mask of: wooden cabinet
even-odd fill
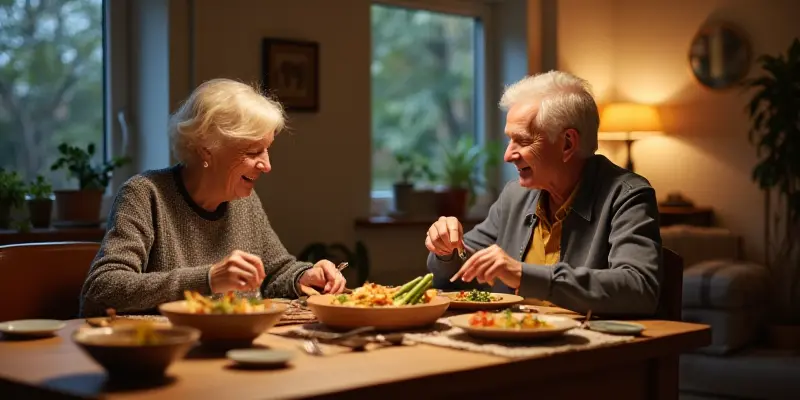
[[[713,225],[713,210],[708,207],[686,207],[664,206],[659,206],[660,222],[660,226],[681,225],[689,225],[694,226],[709,227]]]

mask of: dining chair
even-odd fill
[[[657,315],[658,318],[663,320],[682,321],[682,298],[684,263],[682,257],[672,250],[662,246],[662,256],[664,275],[661,287]]]
[[[41,318],[66,320],[77,317],[79,309],[79,298],[82,286],[91,264],[99,249],[100,244],[92,242],[48,242],[5,245],[0,247],[0,305],[0,321]]]

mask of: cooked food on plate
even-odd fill
[[[496,313],[481,311],[475,313],[469,320],[469,325],[473,327],[486,328],[511,329],[524,329],[547,328],[551,327],[551,325],[533,315],[529,314],[516,318],[510,309],[502,312]]]
[[[184,291],[187,306],[189,313],[202,314],[248,314],[267,311],[271,301],[252,298],[243,298],[238,296],[233,292],[228,292],[219,299],[214,299],[204,296],[197,292],[189,291]]]
[[[351,306],[366,307],[406,306],[410,305],[431,303],[429,302],[438,295],[437,289],[431,289],[433,274],[427,274],[427,275],[419,277],[399,287],[390,287],[368,282],[360,287],[353,290],[352,293],[342,294],[334,297],[330,304]]]
[[[450,296],[453,301],[468,302],[496,302],[500,300],[500,298],[492,295],[492,293],[484,291],[480,291],[476,289],[469,291],[461,291],[457,293],[451,294]]]

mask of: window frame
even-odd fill
[[[476,81],[474,92],[475,103],[474,107],[476,132],[474,137],[476,144],[481,145],[495,138],[491,134],[494,120],[499,116],[498,112],[491,100],[494,96],[488,91],[490,82],[499,82],[499,78],[493,68],[490,55],[493,54],[491,6],[478,1],[438,0],[373,0],[370,5],[380,5],[464,16],[474,18],[476,22],[475,36],[475,71]],[[391,211],[394,198],[393,190],[372,190],[372,177],[370,177],[370,188],[371,210],[384,210]],[[500,176],[486,176],[487,183],[492,184],[499,180]],[[483,196],[484,190],[478,190],[478,196]]]

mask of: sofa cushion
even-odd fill
[[[699,353],[715,355],[724,355],[741,348],[755,341],[760,334],[766,315],[766,308],[752,308],[748,309],[729,310],[695,309],[683,309],[682,314],[682,319],[687,322],[706,324],[711,327],[712,341],[710,345],[694,350]]]
[[[716,259],[740,259],[740,237],[723,228],[713,227],[698,227],[682,225],[674,225],[661,228],[662,245],[680,254],[684,261],[684,267],[688,268],[700,262]]]
[[[741,351],[726,357],[721,357],[698,354],[685,354],[680,356],[680,390],[698,393],[709,393],[726,396],[732,396],[739,399],[797,399],[800,392],[800,363],[797,356],[785,351],[753,348]]]
[[[758,264],[745,261],[723,260],[711,260],[699,263],[685,270],[683,278],[683,291],[682,302],[683,308],[720,309],[733,309],[755,307],[766,305],[768,290],[768,272],[766,268]]]

